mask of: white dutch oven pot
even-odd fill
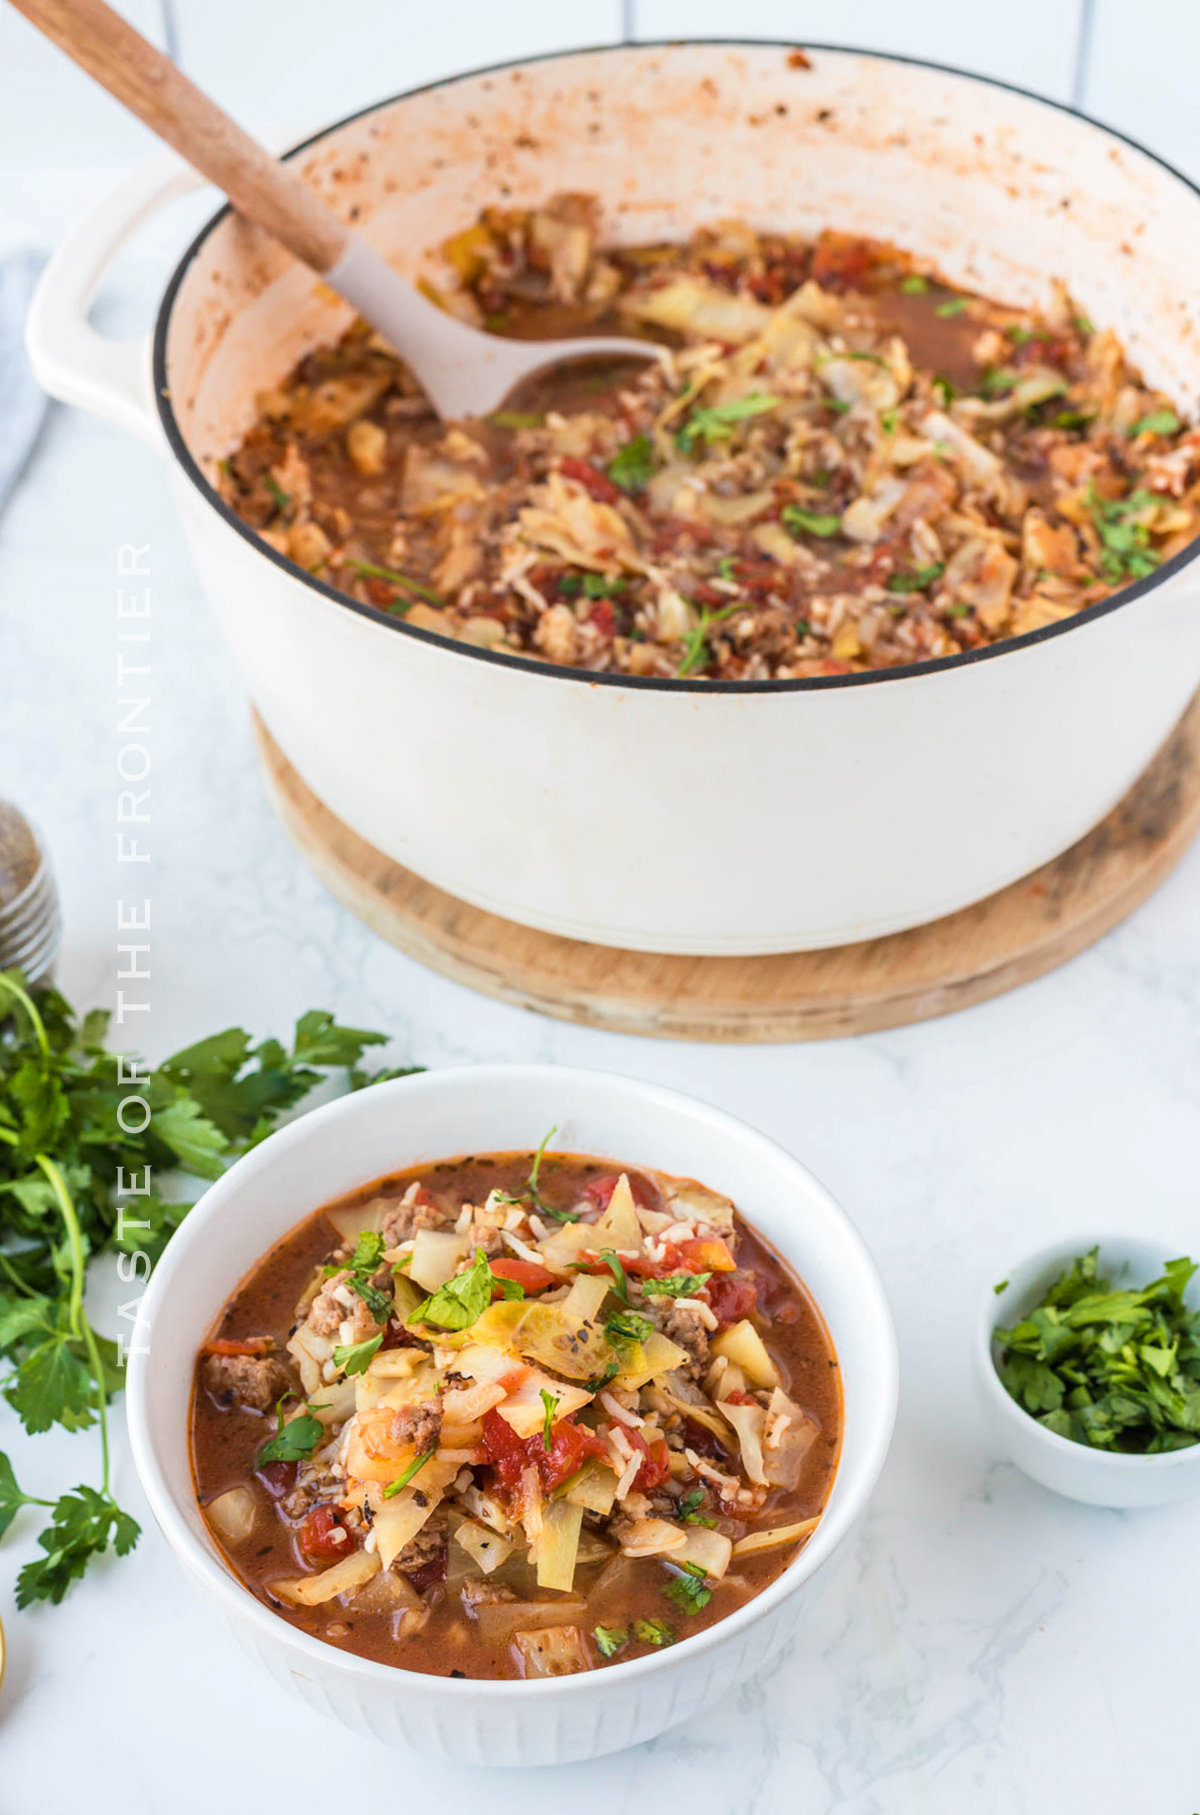
[[[354,832],[445,890],[515,921],[583,939],[664,952],[759,953],[836,944],[920,924],[983,897],[1063,851],[1108,812],[1154,755],[1200,680],[1200,587],[1192,547],[1114,599],[1007,644],[905,670],[800,681],[717,684],[589,675],[467,648],[345,600],[254,538],[219,499],[208,478],[254,418],[256,394],[345,327],[348,312],[281,249],[225,210],[194,242],[166,289],[151,350],[105,343],[85,322],[84,308],[109,256],[156,201],[142,178],[75,233],[48,267],[30,318],[30,355],[46,388],[158,442],[169,460],[181,512],[211,600],[260,714],[303,780]],[[826,225],[890,239],[937,263],[952,281],[1020,304],[1041,305],[1058,275],[1094,321],[1114,327],[1147,377],[1192,411],[1200,399],[1200,202],[1196,189],[1158,160],[1076,114],[997,84],[891,58],[820,49],[795,68],[785,46],[709,44],[603,49],[501,68],[400,97],[322,133],[293,154],[305,176],[399,268],[416,275],[426,250],[492,203],[529,204],[560,188],[597,192],[614,238],[679,235],[725,214],[812,234]]]

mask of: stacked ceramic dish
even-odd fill
[[[49,980],[61,940],[61,920],[57,890],[45,850],[34,829],[12,804],[0,799],[0,970],[20,970],[30,984]]]

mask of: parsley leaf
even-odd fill
[[[479,1246],[472,1267],[448,1280],[414,1310],[407,1320],[409,1328],[424,1324],[450,1331],[465,1330],[475,1323],[491,1303],[493,1286],[498,1283],[493,1275],[484,1250]]]
[[[1183,425],[1173,409],[1165,408],[1149,413],[1133,424],[1127,432],[1132,437],[1147,433],[1163,436],[1175,435]]]
[[[52,1503],[25,1494],[20,1490],[9,1458],[0,1451],[0,1538],[6,1532],[23,1505],[36,1505],[48,1506]]]
[[[560,1402],[559,1397],[553,1394],[546,1389],[541,1389],[540,1396],[544,1408],[543,1431],[543,1445],[546,1452],[550,1451],[552,1444],[552,1435],[555,1418]]]
[[[706,1586],[707,1573],[701,1565],[685,1562],[681,1566],[682,1573],[673,1577],[669,1582],[663,1585],[662,1592],[672,1600],[682,1613],[691,1615],[701,1611],[712,1600],[711,1590]]]
[[[286,512],[292,504],[292,497],[282,489],[272,475],[268,472],[264,476],[264,484],[273,501],[278,512]]]
[[[652,444],[648,435],[642,433],[634,437],[619,450],[607,467],[607,475],[612,482],[628,493],[644,489],[654,470],[654,454]]]
[[[83,1575],[90,1561],[111,1547],[122,1557],[132,1550],[141,1534],[138,1524],[119,1508],[107,1492],[82,1485],[56,1502],[50,1525],[39,1535],[38,1542],[45,1555],[25,1565],[17,1577],[16,1602],[20,1610],[39,1600],[59,1604],[73,1581]]]
[[[781,518],[785,528],[794,536],[806,533],[822,538],[827,538],[838,534],[841,528],[841,513],[825,513],[809,511],[790,503],[782,509]]]
[[[711,1529],[715,1528],[716,1522],[714,1518],[702,1516],[698,1509],[706,1503],[707,1495],[704,1489],[692,1489],[680,1502],[680,1513],[684,1523],[701,1526]]]
[[[543,1138],[536,1152],[527,1183],[528,1194],[540,1214],[562,1223],[580,1221],[579,1214],[575,1211],[555,1208],[546,1203],[540,1193],[540,1170],[544,1154],[549,1141],[557,1131],[557,1126],[551,1128]]]
[[[598,1648],[604,1657],[612,1657],[628,1644],[630,1635],[628,1627],[615,1627],[597,1626],[592,1631]]]
[[[735,425],[740,422],[776,408],[781,400],[769,394],[754,392],[728,402],[694,410],[678,433],[677,440],[682,452],[689,453],[701,442],[708,446],[730,439]]]
[[[309,1459],[322,1439],[325,1428],[309,1409],[289,1421],[285,1421],[283,1407],[289,1395],[285,1395],[276,1403],[277,1434],[261,1446],[255,1457],[254,1466],[256,1470],[272,1462],[288,1462]]]
[[[1106,500],[1096,494],[1094,483],[1089,488],[1087,499],[1095,529],[1102,545],[1100,564],[1103,577],[1114,584],[1122,580],[1143,577],[1155,570],[1160,563],[1160,556],[1150,547],[1148,529],[1138,518],[1160,503],[1159,496],[1140,487],[1124,499]]]
[[[936,306],[934,312],[937,317],[943,319],[949,319],[959,316],[969,308],[970,303],[968,298],[959,296],[951,299]]]
[[[272,1038],[257,1044],[240,1028],[226,1028],[152,1067],[132,1055],[107,1050],[109,1016],[101,1010],[81,1015],[51,986],[27,990],[16,973],[0,973],[0,1357],[6,1365],[2,1392],[32,1433],[98,1426],[103,1472],[99,1489],[81,1488],[57,1501],[41,1548],[48,1553],[24,1579],[27,1598],[58,1600],[94,1556],[113,1543],[129,1548],[137,1529],[116,1506],[108,1489],[107,1403],[123,1384],[119,1347],[93,1329],[83,1306],[88,1264],[100,1255],[132,1255],[152,1267],[191,1206],[164,1199],[154,1181],[161,1170],[182,1170],[196,1180],[213,1178],[240,1151],[260,1140],[332,1070],[344,1070],[354,1089],[374,1080],[358,1068],[367,1047],[385,1042],[384,1034],[340,1026],[326,1010],[314,1010],[298,1019],[290,1046]],[[0,1466],[0,1525],[23,1503],[6,1463]],[[144,1099],[150,1114],[141,1127],[121,1111],[131,1095]],[[138,1181],[137,1195],[116,1196],[120,1176]]]
[[[640,1641],[658,1647],[674,1642],[675,1636],[673,1628],[665,1621],[646,1619],[639,1619],[634,1622],[634,1635]]]
[[[383,1331],[359,1343],[350,1345],[334,1345],[333,1358],[335,1365],[341,1368],[347,1377],[363,1374],[380,1348],[383,1338]]]
[[[600,1252],[599,1258],[607,1267],[613,1278],[613,1291],[623,1304],[628,1305],[630,1301],[627,1276],[622,1261],[613,1249],[605,1249]]]
[[[611,1313],[606,1322],[606,1334],[611,1342],[644,1342],[656,1327],[652,1319],[632,1310],[623,1310]]]
[[[697,626],[684,637],[684,655],[676,671],[676,678],[682,677],[711,658],[707,645],[707,635],[712,626],[724,620],[737,611],[744,608],[742,602],[738,602],[713,612],[703,607]]]
[[[899,287],[901,292],[907,294],[925,294],[929,288],[928,281],[922,276],[918,274],[911,274],[902,280]]]
[[[376,1323],[386,1325],[395,1310],[395,1301],[391,1294],[372,1282],[381,1264],[385,1241],[381,1232],[368,1230],[360,1233],[354,1253],[348,1265],[349,1275],[347,1282],[368,1309]],[[335,1274],[343,1269],[335,1265],[326,1268],[327,1273]]]
[[[600,1392],[620,1371],[619,1363],[615,1360],[611,1360],[600,1374],[593,1376],[584,1383],[585,1390],[594,1394]]]
[[[710,1271],[696,1274],[682,1274],[644,1280],[642,1284],[642,1292],[648,1296],[692,1297],[703,1287],[712,1276]]]
[[[907,594],[925,590],[939,579],[945,571],[945,563],[937,562],[916,570],[894,572],[888,576],[886,583],[887,590],[894,593]]]

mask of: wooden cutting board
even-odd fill
[[[963,911],[904,933],[820,951],[761,957],[685,957],[629,952],[538,932],[474,908],[407,871],[354,834],[309,790],[256,717],[255,730],[271,797],[301,854],[332,893],[377,933],[416,959],[473,989],[561,1019],[644,1036],[742,1043],[820,1039],[876,1031],[943,1015],[1031,981],[1079,953],[1128,915],[1170,872],[1200,827],[1200,693],[1148,769],[1114,811],[1077,845],[1030,876]]]

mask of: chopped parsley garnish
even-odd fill
[[[1093,484],[1089,487],[1088,500],[1094,526],[1102,544],[1101,573],[1111,584],[1124,579],[1145,577],[1160,565],[1160,556],[1149,546],[1149,532],[1144,524],[1136,520],[1142,514],[1162,502],[1155,493],[1139,488],[1123,500],[1107,500],[1099,497]]]
[[[850,403],[839,398],[828,396],[824,400],[827,408],[840,415],[848,413],[851,407]]]
[[[1094,331],[1094,326],[1088,317],[1083,314],[1079,314],[1074,317],[1074,325],[1079,333],[1085,336],[1090,336]]]
[[[939,375],[934,378],[931,383],[931,388],[936,394],[941,404],[943,409],[947,409],[957,394],[955,385],[949,378]]]
[[[710,1271],[693,1274],[681,1274],[645,1280],[642,1285],[643,1294],[650,1296],[692,1297],[703,1287],[712,1276]]]
[[[383,1489],[382,1498],[389,1499],[401,1492],[413,1479],[418,1472],[431,1458],[435,1451],[429,1450],[415,1456],[396,1479]]]
[[[613,1249],[600,1250],[599,1258],[607,1267],[613,1278],[613,1291],[623,1304],[628,1305],[630,1301],[627,1276],[622,1261]]]
[[[754,392],[728,402],[694,410],[678,433],[677,440],[682,452],[691,452],[699,442],[709,445],[729,440],[735,424],[776,408],[780,400],[771,394]]]
[[[615,1360],[611,1360],[600,1374],[593,1376],[584,1383],[585,1390],[594,1394],[600,1392],[619,1372],[619,1363]]]
[[[351,574],[358,574],[360,579],[385,579],[390,586],[399,586],[402,592],[411,592],[428,604],[445,604],[445,599],[429,585],[400,572],[395,568],[382,568],[372,561],[346,561]],[[413,600],[401,601],[406,613]]]
[[[504,410],[493,413],[486,419],[491,425],[512,431],[516,431],[541,427],[545,420],[544,414]]]
[[[708,1605],[712,1597],[711,1590],[706,1586],[707,1572],[702,1566],[688,1561],[679,1566],[682,1573],[663,1585],[662,1592],[673,1601],[680,1611],[686,1615],[695,1614]]]
[[[894,408],[882,412],[879,419],[881,427],[886,435],[893,435],[897,430],[899,419],[898,411]]]
[[[1158,1454],[1194,1446],[1200,1439],[1200,1313],[1186,1306],[1184,1294],[1198,1267],[1188,1257],[1167,1262],[1161,1277],[1140,1289],[1116,1290],[1098,1272],[1098,1249],[1080,1255],[1049,1289],[1040,1303],[1014,1326],[994,1331],[1002,1352],[998,1370],[1004,1386],[1021,1407],[1054,1434],[1094,1447],[1124,1454]]]
[[[1062,429],[1070,430],[1087,428],[1095,418],[1096,411],[1084,409],[1076,410],[1072,409],[1058,412],[1052,419],[1052,426]]]
[[[605,1658],[612,1657],[628,1644],[630,1636],[628,1627],[616,1627],[598,1626],[593,1629],[593,1635],[598,1649]]]
[[[363,1374],[379,1349],[382,1342],[383,1333],[381,1332],[365,1340],[353,1345],[335,1345],[333,1352],[333,1358],[335,1365],[341,1368],[347,1377]]]
[[[579,1213],[571,1210],[555,1208],[546,1203],[540,1194],[540,1169],[544,1153],[549,1141],[557,1131],[556,1125],[550,1129],[539,1144],[527,1182],[527,1192],[539,1213],[555,1221],[564,1223],[580,1221]]]
[[[386,1324],[395,1311],[394,1300],[388,1293],[372,1283],[381,1262],[386,1240],[380,1232],[367,1230],[359,1235],[353,1256],[348,1264],[349,1277],[347,1282],[366,1306],[377,1323]],[[326,1275],[333,1275],[343,1270],[340,1266],[332,1264],[325,1267]]]
[[[282,513],[289,509],[292,503],[292,497],[282,489],[270,473],[266,473],[264,477],[264,483],[278,511]]]
[[[277,1427],[275,1436],[262,1445],[255,1456],[254,1468],[259,1469],[270,1462],[288,1462],[309,1459],[324,1435],[324,1427],[310,1409],[285,1423],[283,1407],[290,1394],[284,1394],[277,1403],[276,1410]]]
[[[934,312],[937,317],[943,319],[949,319],[959,316],[969,308],[970,302],[968,298],[959,296],[951,299],[936,306]]]
[[[886,583],[887,590],[894,593],[913,593],[925,590],[939,579],[945,571],[945,563],[937,562],[919,569],[906,571],[897,571],[888,576]]]
[[[715,1518],[702,1516],[699,1510],[707,1501],[705,1489],[693,1489],[680,1501],[680,1512],[684,1523],[705,1527],[710,1529],[715,1528]]]
[[[565,573],[558,579],[557,586],[559,592],[571,596],[578,594],[593,599],[613,596],[626,590],[629,582],[623,577],[613,577],[593,572],[581,573]]]
[[[716,572],[720,578],[731,581],[734,579],[735,558],[731,556],[722,556],[716,564]]]
[[[666,1621],[640,1619],[634,1622],[634,1635],[639,1641],[658,1647],[675,1642],[675,1631]]]
[[[631,1309],[611,1313],[606,1322],[606,1334],[612,1343],[633,1342],[642,1343],[657,1328],[652,1319]]]
[[[644,489],[654,470],[654,453],[652,444],[648,435],[641,433],[622,446],[607,467],[607,475],[611,481],[623,490],[630,492]]]
[[[827,538],[838,534],[841,528],[841,513],[826,513],[809,511],[790,503],[784,507],[781,513],[781,520],[787,530],[794,536],[804,533],[823,538]]]
[[[540,1396],[544,1408],[543,1431],[543,1441],[544,1449],[548,1452],[552,1446],[552,1435],[555,1418],[560,1402],[559,1397],[553,1394],[546,1389],[541,1389]]]
[[[1147,433],[1164,436],[1172,435],[1178,432],[1182,426],[1179,418],[1172,409],[1164,408],[1147,414],[1134,424],[1127,433],[1132,437]]]
[[[472,1327],[491,1302],[493,1287],[505,1285],[492,1272],[483,1248],[479,1247],[472,1267],[448,1280],[414,1310],[407,1321],[409,1328],[422,1324],[446,1330],[458,1331]]]
[[[714,625],[726,619],[736,611],[743,609],[742,603],[738,602],[716,611],[710,611],[706,608],[702,608],[698,624],[684,637],[684,653],[676,672],[676,678],[683,677],[709,659],[710,652],[707,646],[708,633]]]
[[[903,279],[899,287],[901,292],[907,294],[922,294],[927,293],[929,286],[927,279],[918,274],[911,274]]]
[[[985,369],[981,376],[977,389],[980,395],[990,398],[995,398],[1013,389],[1019,381],[1019,374],[1006,368],[989,366]]]

